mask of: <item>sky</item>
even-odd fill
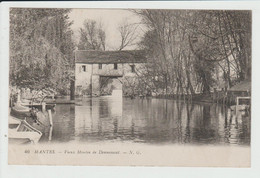
[[[72,26],[71,27],[74,32],[75,38],[78,43],[79,37],[79,28],[83,27],[83,23],[85,19],[90,19],[95,20],[99,22],[101,21],[104,27],[106,34],[106,50],[117,50],[120,44],[120,37],[118,29],[118,24],[119,24],[126,20],[126,18],[129,23],[140,23],[141,21],[140,17],[133,13],[128,10],[124,10],[112,9],[108,10],[102,9],[73,9],[69,15],[70,19],[74,22]],[[140,33],[141,34],[143,34],[144,28],[141,24],[138,33],[141,37]],[[124,49],[132,49],[136,47],[134,46],[130,47]]]

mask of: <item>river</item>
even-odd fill
[[[84,143],[103,143],[107,142],[153,144],[180,144],[203,145],[209,144],[213,145],[239,145],[250,146],[250,141],[251,119],[249,114],[245,112],[240,112],[236,114],[225,106],[216,104],[194,103],[193,104],[175,100],[150,98],[146,99],[114,98],[115,97],[103,96],[105,97],[88,98],[78,99],[75,105],[67,105],[63,104],[57,105],[53,114],[53,128],[51,142],[56,143],[62,143],[74,141]]]

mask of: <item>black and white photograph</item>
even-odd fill
[[[9,18],[8,121],[8,165],[56,165],[111,166],[184,166],[221,167],[251,167],[251,161],[252,49],[252,22],[253,11],[249,9],[210,9],[129,8],[79,8],[9,7]]]

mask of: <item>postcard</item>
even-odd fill
[[[252,40],[255,11],[251,8],[196,8],[182,8],[166,7],[158,8],[146,6],[127,8],[125,6],[113,8],[96,7],[42,6],[8,6],[8,32],[9,36],[8,73],[8,102],[6,106],[8,114],[8,128],[5,136],[8,141],[8,165],[95,166],[145,166],[168,167],[220,167],[251,168],[252,124],[252,86],[252,62],[254,57],[252,53]]]

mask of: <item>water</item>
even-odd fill
[[[53,115],[53,121],[54,123],[51,142],[68,142],[73,141],[85,143],[93,142],[97,143],[110,142],[116,142],[120,143],[125,142],[151,144],[193,144],[238,145],[250,145],[250,115],[245,112],[239,112],[237,115],[228,108],[215,104],[189,104],[172,100],[162,99],[136,99],[105,97],[99,97],[97,98],[85,98],[78,101],[76,105],[57,105]]]

